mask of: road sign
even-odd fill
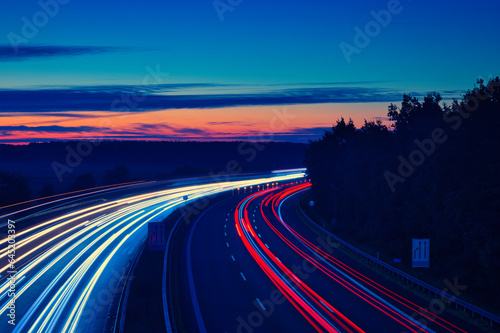
[[[164,222],[148,222],[148,251],[161,251],[165,250],[166,243]]]
[[[430,267],[430,239],[426,238],[427,239],[412,239],[412,267]]]

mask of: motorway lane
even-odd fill
[[[0,280],[0,314],[6,319],[0,322],[0,332],[46,331],[51,330],[60,332],[65,331],[92,332],[103,327],[114,318],[108,318],[109,309],[121,290],[116,287],[116,281],[128,265],[146,235],[146,222],[161,220],[176,206],[185,203],[183,197],[188,196],[190,200],[249,184],[268,182],[269,178],[258,180],[208,184],[153,192],[104,202],[90,207],[80,208],[29,226],[22,225],[16,226],[16,267],[18,280],[16,284],[16,326],[8,325],[6,314],[11,297],[6,294],[9,284],[6,279],[6,246],[0,249],[1,262],[0,273],[4,275]],[[298,175],[283,176],[283,178],[298,177]],[[278,180],[279,175],[272,179]]]
[[[108,312],[105,305],[110,306],[114,293],[102,293],[110,290],[105,285],[110,279],[110,274],[121,274],[129,259],[127,255],[133,247],[141,244],[127,235],[142,239],[146,236],[144,226],[150,216],[142,209],[125,216],[120,216],[115,219],[108,218],[108,224],[101,220],[81,230],[82,234],[74,233],[75,239],[59,247],[63,241],[54,245],[42,254],[50,254],[45,260],[38,256],[30,265],[37,263],[37,267],[28,273],[23,273],[27,278],[17,286],[18,294],[22,293],[27,281],[34,283],[16,302],[16,312],[20,314],[15,330],[22,332],[35,327],[43,331],[48,329],[63,331],[64,324],[69,323],[65,318],[73,318],[71,322],[76,327],[67,329],[92,332],[95,326],[106,322]],[[72,311],[78,311],[83,318],[80,322]],[[50,317],[51,321],[44,324],[39,318]],[[98,300],[98,308],[92,302],[93,298]],[[158,207],[151,206],[150,214]],[[53,307],[60,312],[52,311]],[[101,266],[107,268],[102,271]],[[98,226],[98,222],[104,225]]]
[[[300,194],[295,194],[284,201],[282,205],[274,207],[277,216],[271,208],[273,203],[261,204],[266,196],[260,196],[249,202],[246,208],[249,224],[241,229],[249,236],[253,235],[261,245],[260,255],[277,257],[274,266],[283,264],[298,278],[320,296],[308,298],[310,303],[315,307],[320,318],[326,318],[336,329],[330,331],[351,332],[480,332],[481,330],[447,313],[441,314],[437,320],[432,314],[421,309],[429,309],[429,301],[423,300],[394,282],[374,272],[319,238],[317,234],[298,217],[296,206]],[[234,210],[245,197],[237,196],[214,205],[196,220],[189,232],[185,234],[183,244],[190,244],[190,254],[184,249],[183,256],[185,265],[180,273],[189,276],[187,265],[191,265],[194,293],[190,288],[189,278],[183,280],[181,306],[185,331],[234,332],[316,331],[321,329],[320,325],[309,324],[297,309],[287,300],[277,305],[267,301],[276,287],[252,257],[235,229]],[[279,213],[282,220],[315,246],[330,254],[344,265],[345,270],[337,269],[305,246],[304,241],[299,241],[279,219]],[[322,300],[314,304],[315,298],[322,296]],[[415,311],[426,314],[426,319]],[[341,272],[355,272],[350,275]],[[285,239],[280,238],[277,233],[281,234]],[[389,290],[384,290],[378,283]],[[199,307],[199,314],[194,310]],[[361,280],[359,274],[365,275]],[[292,278],[284,278],[290,282]],[[270,252],[266,254],[266,247]]]
[[[223,177],[215,177],[211,176],[187,178],[158,181],[138,181],[127,183],[109,185],[55,195],[0,207],[0,228],[2,228],[7,224],[5,220],[7,218],[13,219],[17,221],[23,221],[25,226],[31,220],[40,220],[40,218],[48,218],[55,214],[61,215],[69,210],[81,209],[85,207],[90,207],[96,203],[92,201],[104,200],[103,201],[120,199],[129,196],[154,192],[173,188],[177,188],[204,184],[220,180],[235,181],[249,179],[255,179],[268,177],[268,174],[261,173],[261,174],[250,173],[233,176]]]
[[[322,282],[313,283],[318,272],[311,274],[307,282],[321,290],[321,295],[331,294],[332,304],[364,330],[368,332],[378,331],[381,327],[386,332],[394,332],[411,331],[411,324],[402,330],[394,325],[394,320],[387,321],[388,317],[373,309],[362,309],[369,303],[361,301],[359,297],[347,294],[343,297],[338,296],[343,294],[341,289],[334,290],[339,284],[330,279]],[[397,294],[423,308],[429,308],[430,303],[421,299],[395,283],[373,272],[340,251],[334,249],[333,256],[351,269],[368,277],[373,281],[382,285]],[[301,235],[318,246],[318,235],[305,225],[297,215],[296,206],[301,194],[296,194],[285,200],[281,207],[281,219]],[[449,323],[440,320],[434,321],[426,320],[427,325],[432,331],[441,332],[479,332],[479,329],[448,314],[439,316]],[[399,303],[370,286],[368,289],[394,306],[419,320],[424,318],[420,315],[416,315],[415,311],[403,306]],[[301,249],[305,249],[303,242],[299,242],[275,217],[269,219],[273,225],[280,232],[290,241]],[[359,283],[366,287],[366,283],[356,279]],[[273,215],[268,207],[268,215]],[[309,250],[304,253],[313,254]],[[326,291],[323,286],[329,286]],[[428,313],[428,318],[434,318]],[[357,304],[353,309],[353,303]],[[320,257],[312,257],[318,259]],[[329,267],[323,262],[327,268]],[[340,298],[340,302],[336,301]],[[279,212],[279,209],[274,209]],[[327,276],[321,273],[322,276]]]
[[[168,183],[152,181],[150,182],[139,181],[135,182],[113,185],[103,186],[90,189],[71,192],[56,195],[32,200],[16,204],[0,207],[0,218],[8,218],[20,221],[25,220],[42,217],[54,213],[60,213],[65,210],[79,208],[92,205],[94,201],[113,199],[117,198],[118,193],[123,196],[130,195],[137,195],[143,191],[144,193],[167,188]],[[1,223],[0,228],[4,226],[7,223]]]
[[[322,273],[281,240],[265,221],[258,218],[260,209],[256,205],[266,196],[261,196],[259,201],[250,201],[245,210],[249,212],[249,218],[252,225],[258,227],[255,238],[262,242],[265,247],[269,249],[269,253],[263,253],[262,257],[272,259],[274,255],[279,258],[273,265],[278,268],[281,263],[291,271],[286,274],[286,269],[275,269],[287,276],[291,290],[290,295],[298,295],[297,299],[309,306],[299,305],[295,311],[299,316],[298,310],[304,309],[311,321],[310,331],[318,330],[322,331],[359,332],[372,332],[381,327],[387,332],[402,332],[405,328],[384,315],[377,317],[377,321],[369,319],[372,308],[366,303],[357,299],[345,288],[332,282],[329,277]],[[263,210],[268,217],[272,216],[269,208],[264,205]],[[300,279],[298,284],[294,278]]]
[[[407,314],[414,317],[427,325],[431,329],[437,332],[483,332],[481,329],[446,312],[442,313],[438,305],[434,307],[437,311],[434,311],[444,320],[432,320],[436,318],[427,313],[427,318],[417,314],[413,311],[386,296],[373,288],[368,288],[378,295],[388,300],[392,304],[396,306]],[[333,255],[339,260],[354,270],[368,277],[374,282],[384,286],[405,299],[425,309],[432,309],[433,305],[440,304],[434,300],[430,302],[419,297],[393,281],[373,271],[339,250],[336,250]],[[298,202],[302,193],[297,193],[284,201],[281,207],[281,218],[293,229],[301,235],[310,240],[318,239],[318,234],[299,217],[297,211]],[[287,231],[279,222],[274,225],[281,227],[281,230],[285,235]],[[293,240],[295,237],[287,237]],[[448,279],[453,281],[452,276]]]
[[[295,315],[296,311],[261,270],[245,249],[235,229],[233,216],[236,205],[244,196],[238,195],[224,200],[211,207],[193,223],[192,228],[184,234],[182,258],[187,258],[187,246],[191,235],[191,262],[182,259],[181,276],[188,277],[187,265],[191,264],[195,291],[204,326],[207,332],[237,332],[241,333],[262,332],[305,332],[311,327],[303,317]],[[181,285],[182,294],[181,307],[185,332],[203,331],[196,317],[188,278],[183,278]]]

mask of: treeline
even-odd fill
[[[57,194],[51,182],[43,183],[40,191],[34,191],[31,189],[29,179],[18,172],[0,171],[0,207],[26,201],[35,198],[43,198]],[[81,173],[72,180],[67,188],[62,192],[69,192],[83,190],[95,187],[101,185],[110,185],[128,182],[134,180],[130,175],[129,171],[124,165],[120,165],[111,170],[107,170],[102,183],[98,183],[92,172]]]
[[[456,276],[460,284],[469,287],[459,296],[498,312],[500,308],[500,286],[498,278],[500,273],[500,82],[498,77],[486,83],[480,79],[475,88],[450,105],[446,105],[439,94],[430,94],[421,101],[405,94],[400,107],[392,104],[388,107],[388,117],[393,121],[392,130],[378,121],[366,121],[359,130],[352,122],[341,119],[318,140],[310,143],[304,162],[313,185],[312,198],[316,204],[313,208],[336,233],[373,254],[378,251],[383,259],[392,262],[394,258],[402,258],[402,268],[441,287],[444,279],[453,280]],[[411,269],[411,238],[431,238],[431,267],[427,269]]]
[[[41,197],[98,186],[114,184],[137,180],[161,180],[200,176],[212,177],[219,179],[226,179],[228,175],[237,175],[243,173],[266,172],[274,169],[302,167],[303,154],[307,144],[283,142],[200,142],[146,141],[71,141],[67,142],[32,143],[27,145],[0,145],[0,207],[6,205]]]

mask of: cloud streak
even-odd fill
[[[168,109],[219,108],[245,106],[285,105],[302,104],[335,103],[354,103],[395,102],[401,100],[402,92],[397,90],[368,87],[300,87],[273,89],[269,86],[266,92],[237,92],[222,94],[211,93],[199,94],[188,94],[182,88],[187,88],[185,84],[173,84],[143,89],[138,92],[136,88],[132,86],[79,87],[62,89],[23,90],[0,90],[0,112],[50,112],[73,111],[144,111]],[[217,87],[212,84],[200,83],[198,84],[189,84],[189,87]],[[175,90],[182,90],[182,94],[175,94]]]
[[[0,126],[0,131],[5,132],[32,132],[55,133],[65,133],[88,132],[96,132],[101,131],[108,130],[108,128],[96,127],[88,126],[68,127],[55,125],[45,126],[30,126],[21,125],[17,126]]]
[[[11,61],[18,61],[27,60],[33,58],[43,58],[67,56],[76,56],[92,54],[97,54],[120,51],[126,49],[124,48],[93,46],[61,46],[55,45],[33,46],[19,46],[16,51],[11,45],[0,45],[0,62]]]
[[[212,134],[202,129],[185,127],[180,128],[171,126],[166,124],[137,124],[133,127],[137,130],[134,134],[148,132],[152,131],[161,132],[168,132],[176,134],[185,135],[187,134],[201,136],[210,135]],[[123,133],[117,132],[115,134],[121,134]]]
[[[49,126],[26,126],[22,125],[8,126],[0,126],[0,143],[37,142],[59,141],[85,139],[94,139],[96,134],[100,140],[179,140],[183,141],[190,140],[201,140],[206,141],[229,140],[272,141],[285,141],[306,142],[322,135],[328,127],[294,127],[287,130],[274,133],[262,132],[254,130],[250,130],[239,133],[231,132],[222,132],[213,130],[179,126],[173,126],[166,124],[148,124],[136,123],[126,129],[120,130],[112,128],[104,128],[89,126],[68,127],[55,125]],[[22,139],[16,138],[21,132],[23,136]],[[30,137],[24,137],[28,133],[36,133],[28,135]]]

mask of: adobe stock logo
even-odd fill
[[[374,18],[366,23],[363,30],[357,26],[354,27],[355,35],[353,39],[354,45],[342,41],[339,46],[348,64],[351,63],[353,54],[358,54],[371,43],[372,39],[376,37],[381,33],[382,29],[387,27],[391,22],[394,15],[400,14],[403,10],[403,6],[401,5],[399,0],[390,0],[387,4],[387,9],[382,9],[377,12],[373,10],[369,14]]]
[[[50,19],[55,17],[59,13],[61,5],[67,5],[71,0],[39,0],[37,5],[41,8],[32,15],[31,19],[25,16],[21,17],[22,25],[20,35],[10,31],[7,36],[12,47],[16,54],[18,53],[20,45],[29,43],[27,42],[36,37],[40,29],[44,28],[49,23]]]
[[[212,4],[221,22],[224,21],[224,16],[226,12],[234,12],[232,11],[244,1],[242,0],[214,0]]]
[[[407,158],[400,155],[398,157],[399,164],[397,168],[397,173],[385,170],[383,175],[391,192],[395,193],[397,183],[404,183],[409,177],[413,175],[417,168],[424,164],[427,159],[437,151],[437,146],[445,143],[449,137],[446,133],[445,128],[437,127],[432,130],[429,137],[423,140],[414,140],[415,149],[411,151]],[[491,80],[483,91],[476,87],[471,94],[465,97],[465,102],[461,105],[453,105],[453,112],[447,112],[443,114],[443,122],[450,125],[450,127],[453,131],[457,131],[468,118],[480,108],[480,101],[485,101],[493,97],[494,92],[500,87],[500,82]]]

